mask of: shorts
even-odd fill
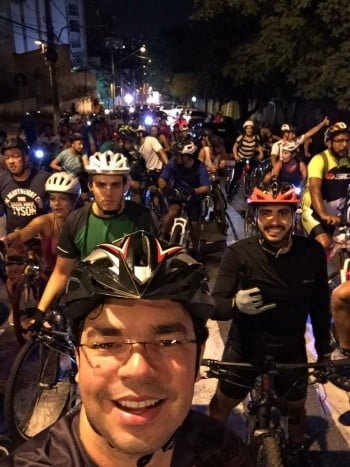
[[[305,343],[300,339],[297,343],[295,338],[285,337],[286,342],[282,347],[280,343],[273,342],[273,338],[265,339],[261,336],[249,336],[245,346],[241,341],[238,330],[235,328],[230,331],[229,339],[226,344],[222,358],[223,361],[232,362],[240,362],[249,363],[257,365],[262,364],[265,355],[273,355],[278,363],[306,363],[307,359]],[[308,382],[308,369],[294,369],[289,371],[284,371],[278,374],[275,379],[275,388],[278,395],[288,401],[298,401],[306,398]],[[260,372],[249,370],[236,370],[235,373],[237,384],[220,381],[219,386],[220,391],[226,396],[236,400],[243,400],[248,394]]]
[[[333,236],[335,229],[335,227],[322,222],[322,221],[318,214],[310,207],[303,206],[302,211],[302,218],[301,216],[302,225],[307,234],[312,238],[314,238],[319,235],[323,233]]]

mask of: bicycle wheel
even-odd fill
[[[226,234],[228,227],[226,216],[227,205],[223,194],[219,188],[215,187],[213,190],[214,208],[214,216],[215,222],[219,232],[224,235]]]
[[[74,380],[75,364],[68,349],[60,352],[50,348],[41,342],[27,342],[21,349],[14,362],[6,387],[4,404],[5,410],[5,418],[10,436],[18,444],[34,436],[54,423],[77,403],[76,391],[77,387]],[[55,384],[48,384],[41,388],[43,382],[49,379]],[[54,359],[56,363],[56,367],[52,376]]]
[[[23,313],[26,308],[35,307],[38,303],[45,287],[44,279],[40,278],[34,278],[29,275],[24,275],[18,286],[17,293],[17,298],[16,303],[14,307],[13,319],[14,327],[14,331],[17,339],[20,345],[23,345],[28,339],[22,330],[21,324],[23,317]]]
[[[253,452],[254,460],[253,465],[257,467],[283,467],[284,465],[279,439],[271,433],[272,434],[263,435],[256,437],[253,443]]]
[[[256,235],[257,232],[253,209],[251,206],[248,206],[245,212],[244,225],[244,234],[245,238],[247,238]]]

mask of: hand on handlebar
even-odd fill
[[[36,307],[31,307],[24,310],[23,317],[21,321],[21,327],[24,333],[33,332],[38,332],[43,325],[48,328],[52,327],[48,320],[47,314]]]
[[[340,217],[335,215],[327,215],[322,217],[322,220],[328,224],[329,225],[339,225],[341,221]]]

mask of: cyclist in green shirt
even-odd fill
[[[94,201],[77,210],[68,217],[64,226],[57,248],[57,258],[56,265],[38,305],[38,312],[45,312],[64,289],[70,274],[78,260],[86,256],[100,243],[112,242],[126,234],[139,230],[154,232],[154,224],[149,210],[131,201],[125,201],[124,194],[128,188],[128,177],[130,169],[126,158],[121,154],[113,154],[110,150],[103,153],[96,153],[91,157],[87,170],[89,174],[89,187],[94,196]],[[40,313],[33,319],[40,321]]]

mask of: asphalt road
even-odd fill
[[[308,454],[310,465],[326,467],[334,467],[339,465],[350,466],[350,407],[348,394],[332,386],[331,384],[319,387],[310,387],[307,404],[307,430],[310,437],[310,445]],[[231,243],[242,237],[243,220],[241,213],[245,206],[242,198],[237,198],[227,210],[233,224],[234,230],[229,232],[226,238],[217,232],[214,224],[205,225],[201,236],[205,239],[206,253],[204,258],[209,270],[211,285],[215,279],[221,255],[226,245]],[[0,335],[0,433],[5,432],[6,428],[3,418],[2,403],[1,395],[5,389],[6,380],[10,371],[11,363],[19,349],[11,328],[4,325],[5,332]],[[205,353],[205,357],[220,359],[230,322],[217,322],[209,321],[210,336]],[[206,412],[210,400],[215,390],[216,380],[201,380],[196,385],[194,401],[194,406],[199,410]],[[243,407],[239,406],[233,413],[229,423],[244,437],[245,423],[243,412]],[[307,335],[308,351],[311,360],[314,355],[312,332],[308,327]],[[0,284],[0,300],[5,297],[3,284]],[[4,320],[5,316],[0,316],[0,323]]]

